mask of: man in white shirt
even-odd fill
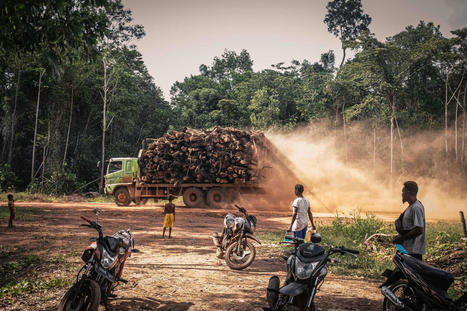
[[[310,207],[310,203],[307,199],[303,197],[304,187],[300,184],[295,184],[295,194],[298,198],[293,201],[293,214],[291,223],[288,232],[293,232],[293,236],[295,237],[304,239],[307,231],[308,221],[308,216],[310,220],[313,230],[317,229],[316,228],[313,221],[313,218]]]
[[[425,211],[423,204],[417,199],[418,187],[417,183],[413,181],[406,181],[402,190],[402,201],[404,204],[406,201],[409,205],[396,222],[396,229],[399,234],[393,240],[394,243],[403,245],[404,249],[412,256],[420,260],[426,252],[426,234]]]

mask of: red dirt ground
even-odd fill
[[[29,277],[36,279],[71,278],[81,267],[80,257],[82,251],[89,243],[88,238],[96,234],[91,229],[79,227],[81,214],[93,218],[92,209],[98,207],[104,211],[99,217],[105,234],[112,235],[116,230],[130,228],[134,234],[137,248],[142,252],[135,253],[129,258],[125,267],[124,276],[130,282],[117,290],[118,297],[111,300],[112,310],[259,310],[266,305],[265,295],[268,279],[273,275],[285,276],[285,263],[271,249],[272,245],[257,245],[257,256],[253,265],[243,271],[234,271],[228,268],[225,263],[217,267],[214,247],[210,236],[212,232],[221,230],[224,216],[227,210],[177,208],[175,226],[172,239],[161,239],[162,207],[154,205],[139,207],[118,207],[113,204],[75,203],[17,203],[18,211],[23,205],[40,209],[40,213],[17,222],[17,227],[11,231],[6,228],[7,218],[0,219],[5,226],[0,227],[0,260],[12,252],[20,255],[35,254],[49,258],[61,254],[65,255],[64,261],[52,271],[45,266],[40,266],[34,271],[29,271]],[[318,310],[376,310],[381,308],[382,297],[378,289],[378,283],[364,279],[329,274],[315,300]],[[67,288],[43,290],[32,294],[25,294],[0,300],[0,310],[55,310]],[[286,229],[290,216],[284,213],[248,210],[258,217],[258,233]],[[321,222],[326,220],[318,217]]]

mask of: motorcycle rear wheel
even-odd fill
[[[398,298],[402,301],[407,304],[412,308],[416,308],[421,311],[426,309],[421,305],[416,296],[414,290],[410,286],[406,280],[400,280],[388,287],[396,296]],[[402,310],[392,303],[389,299],[385,297],[383,303],[383,311],[391,311]]]
[[[101,293],[100,288],[97,282],[90,279],[86,279],[83,285],[81,296],[79,297],[75,297],[74,291],[73,287],[69,289],[62,299],[58,308],[58,311],[97,311],[100,303],[101,297]],[[75,298],[79,299],[75,301]],[[77,305],[72,305],[75,303]]]
[[[227,249],[225,255],[225,260],[228,266],[232,269],[237,270],[241,270],[247,268],[254,260],[256,254],[256,250],[253,244],[246,240],[242,244],[244,245],[241,248],[243,252],[249,251],[248,257],[245,262],[242,257],[242,259],[237,259],[240,257],[245,255],[243,254],[237,254],[237,249],[238,241],[230,245]]]

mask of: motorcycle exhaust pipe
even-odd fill
[[[389,288],[385,286],[384,285],[381,289],[381,293],[395,305],[399,308],[404,310],[405,309],[405,305]]]

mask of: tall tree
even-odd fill
[[[328,31],[340,38],[342,46],[343,56],[340,66],[342,66],[345,60],[346,54],[346,50],[348,46],[348,41],[356,39],[363,31],[368,30],[368,27],[371,22],[371,18],[368,14],[364,14],[362,7],[361,0],[331,0],[326,7],[328,12],[327,13],[324,20],[328,27]]]

